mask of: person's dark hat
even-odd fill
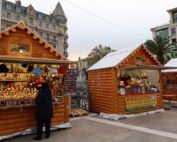
[[[27,71],[28,69],[28,73],[29,72],[33,71],[34,67],[32,64],[29,64],[28,67]]]
[[[0,71],[1,73],[4,72],[6,73],[10,71],[9,70],[7,66],[8,65],[2,64],[0,66]]]
[[[24,63],[23,63],[20,65],[24,68],[27,68],[28,64]]]

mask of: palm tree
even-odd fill
[[[177,56],[177,44],[173,42],[171,42],[171,37],[165,37],[157,36],[157,37],[153,39],[155,40],[147,40],[145,43],[146,47],[155,55],[157,56],[157,58],[161,63],[163,65],[169,60],[172,58],[176,58]]]

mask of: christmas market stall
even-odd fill
[[[163,88],[163,98],[164,100],[173,101],[177,101],[177,58],[173,58],[175,59],[172,59],[166,63],[164,67],[166,68],[170,68],[170,67],[174,69],[168,69],[164,70],[162,74]]]
[[[154,57],[148,49],[143,46],[145,45],[141,45],[135,49],[123,50],[119,50],[115,52],[110,53],[104,57],[99,61],[88,69],[88,83],[90,94],[90,107],[93,112],[103,113],[110,114],[136,114],[153,111],[163,110],[161,82],[160,76],[162,75],[160,70],[162,66]]]
[[[54,113],[52,120],[52,126],[56,128],[69,124],[69,113],[68,115],[69,108],[69,104],[68,97],[64,95],[64,77],[67,71],[67,67],[70,62],[61,54],[53,47],[44,40],[34,32],[22,21],[10,28],[5,30],[0,33],[0,140],[9,136],[13,136],[20,133],[24,132],[28,133],[35,127],[34,110],[34,100],[38,92],[38,88],[40,84],[38,80],[39,76],[42,75],[46,77],[48,81],[51,88],[52,94]]]

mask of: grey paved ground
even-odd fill
[[[158,113],[151,115],[140,117],[125,119],[119,120],[119,122],[133,125],[140,126],[153,129],[158,130],[165,131],[173,133],[177,133],[177,108],[173,108],[175,109],[165,111],[164,113]]]
[[[82,120],[73,121],[71,122],[73,127],[71,129],[61,130],[53,132],[51,138],[47,140],[43,139],[44,142],[177,142],[177,140],[161,136],[139,132],[132,130],[118,127],[104,124],[84,119],[80,119]],[[176,133],[177,129],[177,110],[175,111],[169,111],[164,113],[158,114],[156,114],[149,116],[142,117],[123,120],[118,121],[120,122],[134,124],[138,125],[139,126],[146,126],[148,127],[163,130],[164,128],[166,132],[168,130]],[[12,140],[8,140],[8,142],[33,142],[32,137],[34,136],[23,136],[25,137],[16,138]]]

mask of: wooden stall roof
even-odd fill
[[[143,45],[143,44],[138,47],[134,49],[130,49],[126,50],[122,49],[123,50],[119,50],[115,52],[110,53],[104,57],[95,64],[88,69],[87,71],[95,70],[100,69],[110,68],[115,67],[118,65],[122,64],[125,60],[131,56],[132,56],[138,52],[139,50],[143,50],[149,57],[150,58],[157,64],[153,66],[155,67],[162,66],[160,62],[156,59],[148,49]]]
[[[34,40],[39,40],[37,41],[41,44],[44,44],[44,48],[48,48],[50,53],[54,54],[57,57],[55,58],[60,57],[61,60],[68,60],[68,59],[56,50],[53,46],[43,39],[35,32],[29,27],[26,25],[24,21],[20,21],[19,23],[15,25],[0,32],[0,39],[4,37],[5,36],[10,36],[11,33],[14,33],[18,30],[16,29],[20,29],[24,31],[29,35],[33,37]]]
[[[46,58],[47,59],[41,58],[43,59],[39,58],[24,58],[26,59],[22,58],[24,59],[20,58],[10,57],[8,55],[8,59],[7,56],[0,56],[0,62],[19,63],[23,62],[24,63],[31,63],[46,64],[72,64],[77,63],[76,61],[62,60],[48,59]]]
[[[175,58],[170,60],[163,66],[167,68],[170,67],[175,69],[167,69],[163,71],[164,73],[171,72],[177,72],[177,58]]]

